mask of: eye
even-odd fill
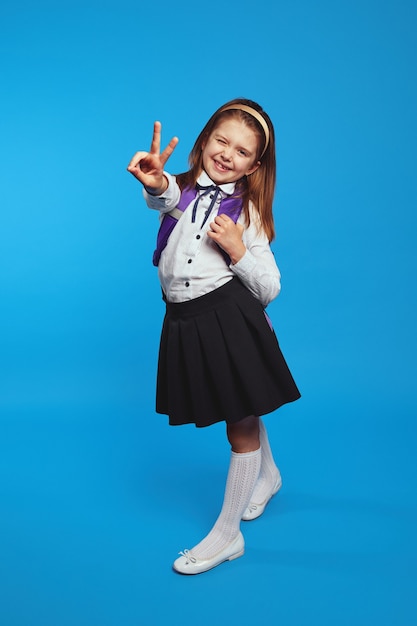
[[[222,138],[217,138],[218,143],[225,144],[226,144],[226,141]]]
[[[247,152],[244,150],[242,149],[238,151],[240,155],[245,156],[243,157],[247,157],[249,156]]]

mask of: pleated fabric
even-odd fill
[[[235,423],[250,415],[263,415],[271,412],[284,404],[298,399],[300,394],[280,349],[276,336],[265,315],[262,305],[236,277],[223,286],[201,297],[181,303],[166,303],[166,311],[161,336],[158,365],[156,412],[169,415],[169,424],[174,425],[193,423],[200,428],[221,421]]]

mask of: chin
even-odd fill
[[[218,172],[217,170],[210,173],[212,174],[209,173],[210,178],[217,184],[225,184],[230,183],[235,181],[236,179],[232,174],[231,172]]]

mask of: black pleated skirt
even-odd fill
[[[234,423],[250,415],[260,416],[272,412],[283,404],[297,400],[300,394],[281,352],[276,336],[265,315],[262,305],[236,277],[223,286],[201,297],[181,303],[167,303],[161,338],[158,365],[156,412],[169,415],[169,424],[174,425],[193,423],[200,428],[221,421]]]

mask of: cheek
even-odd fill
[[[213,147],[211,143],[209,142],[205,144],[202,151],[203,153],[203,155],[208,155],[213,153]]]
[[[250,170],[251,169],[251,165],[249,164],[247,160],[241,160],[239,163],[240,168],[241,170],[246,172]]]
[[[259,167],[260,163],[257,161],[254,162],[249,165],[251,166],[247,166],[247,168],[246,169],[252,173]]]

